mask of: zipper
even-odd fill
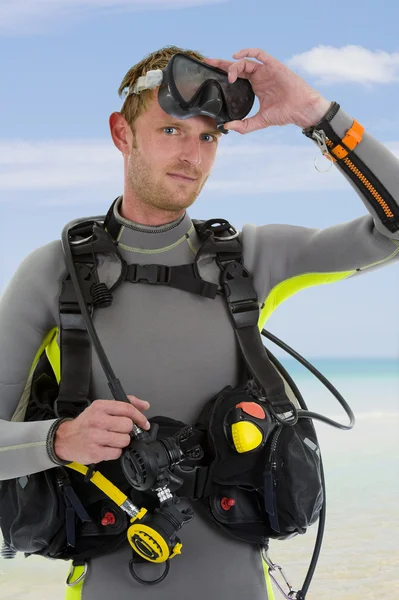
[[[284,425],[280,425],[277,430],[273,436],[271,443],[269,457],[269,463],[273,472],[277,471],[277,462],[272,460],[274,455],[276,451],[277,446],[279,437],[284,427]],[[274,484],[275,486],[275,482],[274,480]]]
[[[386,202],[368,180],[352,162],[349,158],[345,157],[343,160],[345,163],[351,170],[362,182],[368,190],[378,202],[384,211],[385,215],[390,218],[394,218],[394,215]],[[331,148],[335,145],[330,140],[326,139],[326,145]]]
[[[270,449],[268,460],[268,464],[266,468],[264,476],[265,480],[265,484],[264,507],[267,514],[268,512],[271,527],[276,531],[279,531],[278,515],[276,494],[277,484],[277,461],[274,456],[276,452],[278,441],[282,431],[285,426],[283,425],[279,425],[271,440]],[[269,491],[266,493],[266,488]]]
[[[373,185],[369,181],[353,163],[347,156],[339,162],[344,162],[346,165],[363,184],[382,209],[386,217],[391,219],[395,217],[388,204],[377,191]],[[326,137],[324,130],[315,130],[312,136],[316,141],[323,155],[327,155],[334,158],[333,155],[328,152],[328,148],[332,149],[334,147],[334,143]]]

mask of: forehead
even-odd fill
[[[217,130],[215,119],[205,116],[197,116],[186,119],[180,119],[171,116],[163,110],[159,104],[158,99],[157,90],[155,90],[149,103],[147,110],[140,115],[144,121],[156,127],[157,126],[175,125],[187,130],[201,130],[202,133],[212,133],[213,135],[222,136],[221,132]]]

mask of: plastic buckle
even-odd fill
[[[275,402],[269,401],[269,409],[272,414],[279,423],[283,425],[291,426],[295,425],[298,421],[298,411],[296,407],[287,399]],[[278,413],[276,410],[277,406],[279,409]]]
[[[259,307],[257,295],[252,283],[252,279],[250,274],[243,265],[236,261],[233,261],[225,265],[221,277],[221,284],[224,290],[231,313],[235,323],[238,328],[257,325],[259,317]]]
[[[168,266],[151,264],[147,265],[140,265],[130,265],[129,272],[128,280],[133,283],[141,282],[151,284],[166,284],[170,282],[171,273],[170,272],[170,268]],[[130,268],[134,266],[134,270]]]

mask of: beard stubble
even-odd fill
[[[154,173],[150,163],[147,162],[144,155],[140,151],[137,144],[137,138],[133,132],[133,142],[128,161],[128,176],[129,186],[135,197],[143,204],[147,206],[171,212],[176,212],[186,209],[192,205],[200,193],[207,180],[209,175],[201,182],[197,181],[192,184],[184,185],[175,184],[171,178],[166,174],[169,172],[182,172],[178,167],[171,167],[163,172],[159,172],[158,179],[154,178]]]

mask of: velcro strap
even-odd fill
[[[353,124],[347,132],[344,137],[341,141],[341,144],[338,144],[333,148],[330,151],[333,155],[339,159],[345,158],[348,154],[351,151],[360,143],[363,137],[364,127],[354,120]]]

